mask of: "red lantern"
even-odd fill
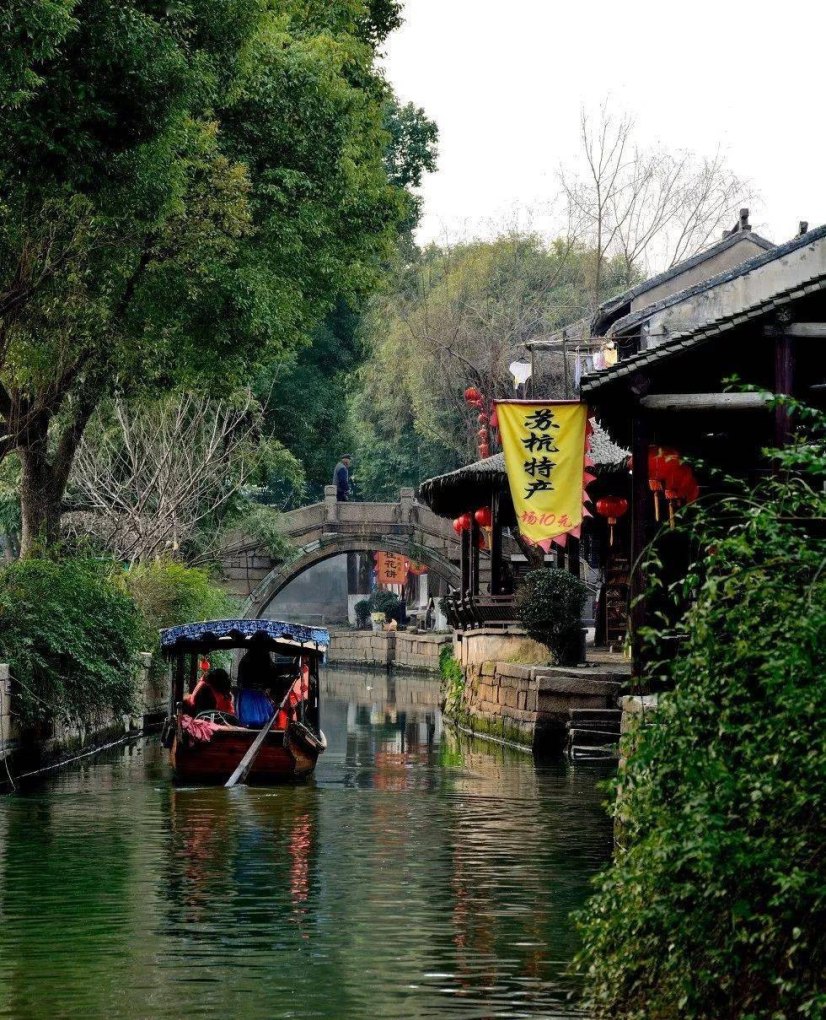
[[[699,495],[699,486],[690,465],[680,462],[671,466],[667,477],[664,482],[665,495],[669,502],[669,518],[670,526],[674,528],[674,507],[676,503],[681,501],[686,503],[693,502]]]
[[[483,412],[479,414],[477,419],[480,424],[483,425],[488,423],[488,415]]]
[[[491,528],[493,523],[492,518],[491,508],[486,506],[475,510],[474,517],[478,525],[483,528]]]
[[[477,432],[477,436],[480,442],[486,442],[488,437],[488,431],[486,427],[481,427]]]
[[[482,397],[482,395],[479,390],[474,387],[468,387],[464,392],[464,398],[469,403],[474,403],[480,401]]]
[[[457,518],[452,521],[452,525],[453,529],[457,534],[461,534],[464,529],[463,527],[461,518]]]
[[[479,449],[480,457],[484,459],[490,456],[490,449],[488,443],[480,443],[478,449]]]
[[[609,544],[613,546],[613,528],[619,518],[623,516],[628,510],[628,502],[625,498],[613,496],[607,496],[599,499],[596,503],[597,512],[608,520],[610,537]]]
[[[490,423],[493,428],[498,428],[499,423],[498,422],[498,414],[495,408],[490,418]]]
[[[671,448],[649,446],[648,465],[649,487],[654,494],[655,521],[660,521],[659,492],[663,490],[665,483],[674,467],[679,463],[679,454]]]

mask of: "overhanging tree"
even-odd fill
[[[53,30],[34,47],[27,39],[23,5],[9,12],[11,38],[24,40],[1,72],[22,82],[2,116],[7,143],[0,158],[0,412],[3,422],[0,455],[15,448],[20,454],[24,552],[56,539],[62,500],[77,444],[100,398],[113,391],[124,395],[219,379],[232,385],[256,363],[275,360],[290,352],[339,294],[356,298],[368,289],[411,205],[406,191],[390,180],[383,161],[388,137],[381,124],[389,90],[373,68],[376,48],[399,18],[393,3],[253,3],[229,0],[190,7],[88,0],[74,5],[43,5],[56,15]]]

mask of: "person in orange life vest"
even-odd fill
[[[219,668],[209,670],[206,674],[196,685],[193,691],[184,697],[184,711],[196,717],[200,712],[216,710],[230,714],[234,714],[234,706],[231,691],[231,685],[230,678],[226,670]]]
[[[277,715],[275,725],[277,729],[285,729],[290,721],[298,718],[298,706],[309,697],[309,683],[310,675],[309,666],[306,659],[302,659],[299,675],[293,683],[284,702]]]

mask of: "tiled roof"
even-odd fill
[[[625,291],[609,299],[598,308],[591,325],[591,335],[596,336],[607,318],[624,305],[628,304],[636,298],[668,281],[679,276],[712,257],[732,247],[746,238],[767,251],[773,251],[776,246],[771,242],[757,234],[750,231],[735,231],[710,247],[656,275],[637,284]]]
[[[720,334],[810,294],[826,290],[826,275],[819,275],[803,283],[739,311],[718,318],[693,329],[681,332],[655,347],[632,356],[603,371],[582,376],[581,391],[582,396],[594,393],[619,379],[632,374],[647,366],[663,361],[672,356],[681,354],[710,340]],[[820,236],[826,236],[826,227],[820,227],[816,233]]]
[[[669,295],[659,301],[635,311],[612,323],[611,336],[627,331],[649,319],[656,313],[696,295],[742,276],[763,265],[782,258],[800,248],[826,237],[826,225],[823,225],[772,249],[743,262],[734,267],[682,290]]]

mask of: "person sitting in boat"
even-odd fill
[[[220,711],[233,716],[235,710],[231,690],[231,683],[229,675],[226,670],[219,668],[212,668],[198,682],[193,691],[184,697],[184,711],[196,717],[199,713],[209,711]]]
[[[267,647],[254,643],[239,661],[237,673],[238,690],[237,695],[237,715],[242,725],[255,728],[259,728],[267,723],[275,710],[276,706],[268,691],[277,687],[278,671]]]

